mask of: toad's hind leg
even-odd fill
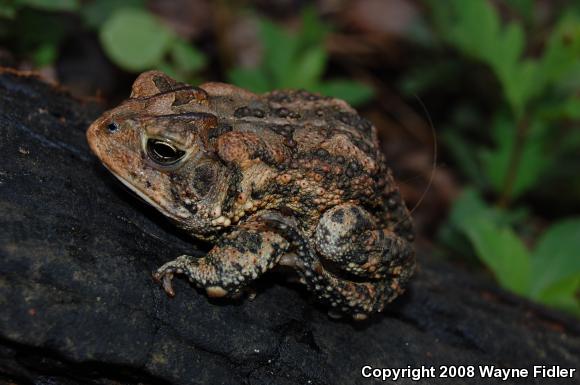
[[[352,204],[343,204],[328,210],[321,218],[316,230],[314,241],[316,251],[322,260],[319,268],[325,282],[320,282],[316,285],[326,285],[327,295],[332,307],[338,307],[341,312],[364,314],[382,310],[385,303],[389,302],[401,293],[404,285],[414,270],[414,252],[409,242],[388,229],[381,228],[373,217],[362,207]]]
[[[184,255],[160,267],[153,275],[156,280],[161,281],[166,292],[170,295],[174,295],[171,283],[174,274],[184,274],[198,287],[205,289],[210,297],[237,296],[246,285],[274,266],[288,247],[288,242],[278,234],[263,228],[262,224],[255,222],[250,222],[242,225],[222,237],[205,257],[200,258]]]

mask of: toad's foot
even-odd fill
[[[281,235],[253,222],[248,222],[222,237],[205,257],[199,258],[183,255],[161,266],[153,275],[154,279],[162,284],[164,291],[171,296],[175,295],[171,282],[175,274],[183,274],[196,286],[205,290],[209,297],[237,297],[248,283],[276,265],[290,244]]]

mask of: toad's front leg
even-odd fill
[[[277,264],[280,258],[289,247],[289,243],[280,235],[266,228],[258,222],[249,222],[239,226],[235,229],[221,238],[205,257],[199,258],[183,255],[159,268],[154,274],[155,279],[162,282],[164,290],[170,295],[175,295],[171,283],[174,274],[185,274],[193,284],[206,290],[208,296],[213,297],[236,296],[250,282]]]

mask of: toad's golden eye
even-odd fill
[[[148,139],[146,148],[148,156],[155,162],[161,165],[165,166],[174,164],[184,157],[185,152],[179,149],[170,143],[166,141],[157,139]]]

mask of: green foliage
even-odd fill
[[[370,100],[374,95],[373,90],[369,87],[357,82],[343,79],[331,79],[312,86],[311,90],[326,95],[335,97],[349,101],[353,105],[360,105]]]
[[[491,131],[493,142],[497,144],[495,148],[484,148],[479,153],[481,165],[490,184],[495,191],[501,191],[504,184],[510,167],[509,163],[518,139],[517,134],[514,134],[513,123],[507,117],[500,115],[492,125]],[[520,167],[513,177],[513,187],[511,193],[511,197],[517,197],[534,186],[549,166],[551,159],[545,155],[545,131],[546,127],[541,120],[534,120],[527,129],[527,134],[521,151],[520,162],[526,167]],[[528,124],[526,121],[519,124]]]
[[[181,40],[176,40],[171,48],[170,54],[177,69],[186,72],[193,72],[201,70],[207,64],[206,57],[191,45]]]
[[[521,91],[521,86],[528,83],[518,78],[530,76],[530,69],[528,64],[520,63],[520,57],[524,47],[524,37],[521,25],[514,23],[502,28],[498,15],[488,2],[484,0],[475,0],[467,2],[460,0],[451,0],[445,4],[435,1],[431,2],[442,37],[464,53],[480,60],[491,66],[502,83],[506,95],[514,110],[519,112],[522,108]]]
[[[554,120],[563,119],[576,120],[580,120],[580,98],[571,98],[561,103],[544,107],[540,112],[540,118],[546,120]]]
[[[577,254],[580,249],[580,218],[568,219],[552,225],[538,240],[534,248],[530,251],[506,220],[506,213],[488,206],[474,190],[468,188],[456,202],[450,215],[449,226],[467,238],[479,258],[493,273],[500,284],[510,290],[533,299],[580,315],[580,259]]]
[[[485,132],[465,129],[471,126],[458,118],[448,126],[442,138],[464,174],[479,191],[469,189],[455,202],[447,225],[441,229],[440,238],[444,243],[462,247],[461,254],[474,253],[494,274],[499,283],[506,288],[535,300],[580,314],[579,292],[580,288],[580,274],[578,253],[580,237],[580,219],[575,219],[552,224],[531,250],[526,247],[521,231],[522,217],[512,209],[501,209],[489,205],[481,197],[486,191],[503,207],[538,187],[549,176],[557,175],[566,155],[580,150],[580,134],[566,131],[566,122],[580,119],[580,101],[577,92],[580,76],[580,17],[570,10],[564,11],[548,36],[542,50],[531,58],[525,56],[527,45],[526,29],[521,21],[503,21],[489,0],[451,0],[447,2],[427,0],[431,8],[434,24],[443,42],[470,60],[452,64],[440,64],[439,68],[459,68],[469,66],[475,61],[484,64],[498,80],[503,103],[497,105]],[[521,15],[528,24],[534,24],[533,1],[520,0],[510,3],[510,7]],[[420,81],[406,82],[414,93],[437,82],[437,74],[427,72]],[[490,144],[484,147],[475,147],[481,140]],[[565,131],[567,140],[560,140]]]
[[[106,14],[106,19],[99,27],[100,37],[102,45],[110,59],[122,68],[129,71],[136,72],[154,68],[160,69],[180,80],[191,81],[193,76],[206,65],[206,59],[204,55],[188,43],[176,36],[164,26],[150,13],[144,9],[133,7],[117,7],[113,4],[89,11],[90,18],[88,22],[98,24],[102,16]],[[141,2],[134,2],[138,5]]]
[[[42,13],[28,7],[23,7],[17,11],[16,15],[13,19],[0,24],[0,35],[3,39],[16,41],[15,52],[30,59],[36,67],[41,67],[52,64],[56,60],[60,43],[66,35],[69,27],[67,24],[62,22],[56,13]]]
[[[85,5],[79,10],[84,22],[91,28],[97,29],[103,25],[115,11],[124,8],[136,8],[140,9],[144,8],[145,0],[125,0],[121,1],[115,0],[100,0],[96,1],[93,1]]]
[[[353,104],[361,104],[369,100],[373,95],[372,89],[361,83],[344,79],[337,79],[326,81],[321,79],[328,64],[328,57],[324,45],[324,40],[330,28],[318,19],[313,9],[307,7],[302,14],[302,27],[299,33],[290,33],[279,26],[265,19],[260,20],[260,35],[264,50],[263,60],[259,68],[234,68],[228,73],[230,82],[259,93],[282,88],[304,89],[344,99]]]
[[[580,300],[578,296],[580,292],[580,259],[578,253],[580,249],[580,217],[559,222],[551,226],[543,235],[537,243],[535,250],[531,257],[531,273],[534,278],[530,286],[530,293],[532,297],[543,302],[571,309],[580,314]]]
[[[36,66],[43,67],[49,65],[56,60],[57,53],[55,45],[50,43],[46,43],[48,44],[41,45],[35,50],[32,57],[34,62]]]
[[[136,72],[151,68],[162,60],[171,43],[172,33],[164,27],[148,12],[140,9],[130,8],[123,8],[113,13],[109,19],[105,22],[100,30],[100,41],[110,59],[124,69]]]
[[[230,82],[239,86],[247,89],[257,93],[263,93],[269,91],[272,87],[267,77],[260,68],[253,69],[233,68],[228,74]]]
[[[499,81],[507,108],[498,109],[491,123],[490,147],[473,151],[468,139],[456,132],[443,135],[443,139],[465,173],[479,187],[492,190],[503,203],[513,201],[534,188],[544,176],[555,167],[563,149],[553,145],[558,135],[557,119],[579,119],[580,100],[576,94],[577,87],[569,87],[570,79],[580,78],[580,18],[572,12],[564,12],[552,31],[541,54],[533,59],[524,57],[526,49],[526,38],[522,24],[516,20],[504,24],[490,1],[482,0],[441,2],[433,0],[428,2],[433,12],[434,23],[444,41],[466,56],[486,64]],[[436,79],[437,74],[431,74],[420,83],[405,83],[415,92]],[[519,1],[512,4],[519,12],[532,13],[532,4],[527,1]]]
[[[522,242],[509,226],[499,227],[484,219],[479,218],[474,220],[470,220],[470,225],[464,229],[466,233],[480,259],[494,272],[497,279],[501,285],[519,294],[525,294],[530,278],[530,263],[528,253]]]
[[[522,16],[523,16],[526,21],[531,21],[533,18],[534,0],[510,0],[508,5]]]
[[[21,8],[27,8],[48,11],[58,12],[75,11],[79,9],[80,5],[78,0],[7,0],[0,2],[0,19],[4,18],[9,19],[14,19]]]
[[[162,69],[179,80],[191,81],[195,75],[206,66],[206,57],[194,47],[176,35],[162,24],[155,16],[144,8],[145,0],[95,0],[85,3],[81,8],[79,0],[17,0],[12,2],[0,5],[0,17],[12,18],[15,28],[7,28],[15,35],[11,38],[18,39],[26,55],[32,59],[37,67],[52,65],[58,56],[60,42],[67,32],[58,18],[58,12],[73,12],[79,15],[87,28],[97,30],[104,51],[112,62],[127,71],[138,72],[154,68]]]
[[[27,56],[37,67],[41,67],[52,64],[57,59],[58,47],[66,32],[66,26],[57,19],[56,14],[60,12],[77,10],[79,5],[76,0],[58,0],[54,1],[44,0],[14,0],[0,2],[0,38],[17,41],[16,51]],[[53,12],[44,16],[39,12]]]
[[[467,2],[460,0],[451,0],[447,2],[430,1],[434,12],[436,22],[444,39],[463,53],[483,62],[490,67],[502,85],[504,94],[516,118],[520,118],[532,100],[543,92],[545,88],[560,80],[574,68],[578,69],[578,62],[580,51],[580,28],[574,16],[566,15],[552,33],[543,55],[538,59],[525,59],[522,55],[526,47],[526,38],[521,23],[514,21],[502,26],[498,13],[487,0],[474,0]]]
[[[25,6],[38,9],[50,11],[75,11],[79,9],[80,5],[79,0],[17,0],[13,2],[16,6]]]
[[[16,13],[16,8],[13,4],[9,3],[0,3],[0,19],[4,18],[7,19],[12,19],[15,17]]]
[[[468,238],[480,258],[494,273],[499,282],[504,286],[518,293],[523,294],[527,288],[530,272],[530,262],[525,247],[517,236],[513,233],[501,211],[488,208],[474,190],[467,190],[456,202],[450,216],[450,223]]]

